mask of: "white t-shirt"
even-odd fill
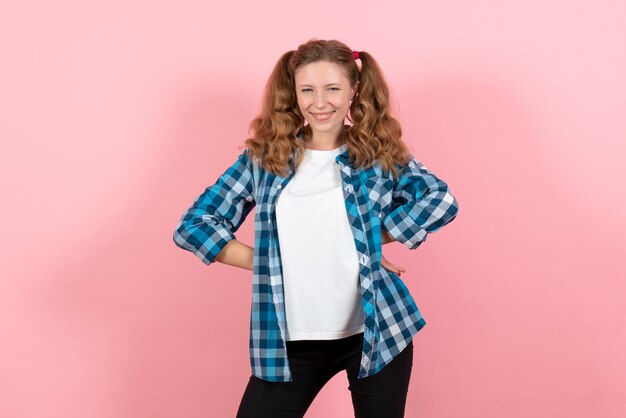
[[[276,206],[276,216],[284,284],[287,331],[287,340],[320,339],[335,339],[342,338],[364,331],[364,320],[361,298],[358,255],[346,211],[339,167],[334,158],[348,147],[344,144],[333,150],[317,150],[305,149],[303,161],[290,181],[280,194]]]

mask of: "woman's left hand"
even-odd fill
[[[381,255],[381,265],[388,270],[393,272],[399,276],[400,276],[401,272],[405,272],[406,270],[402,267],[389,262],[385,257]]]

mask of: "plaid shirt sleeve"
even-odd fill
[[[393,187],[391,210],[382,223],[391,236],[411,249],[415,249],[426,240],[428,234],[436,231],[454,219],[458,210],[458,205],[456,200],[449,190],[447,184],[432,173],[419,161],[413,157],[411,161],[400,169],[400,174]]]
[[[235,238],[234,234],[256,204],[253,193],[254,188],[252,164],[246,149],[238,156],[236,161],[210,186],[197,198],[193,204],[180,218],[173,235],[173,240],[177,246],[193,253],[208,265],[214,262],[216,257],[229,241]]]

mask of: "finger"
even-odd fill
[[[394,265],[394,269],[395,269],[399,271],[404,271],[406,270],[402,267],[397,265]]]

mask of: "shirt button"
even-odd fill
[[[282,187],[282,185],[280,184],[276,187],[279,189],[283,188]]]

